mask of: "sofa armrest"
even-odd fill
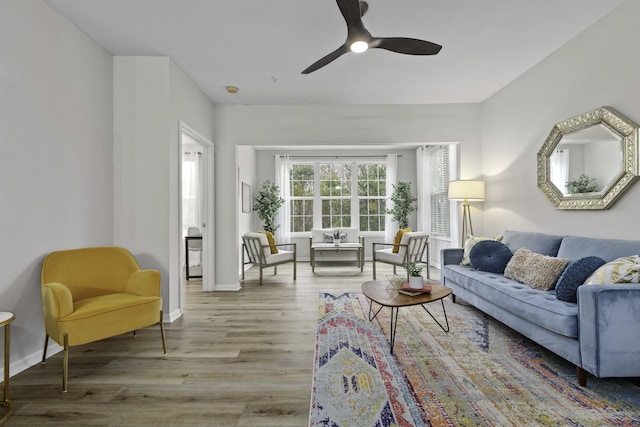
[[[68,287],[60,283],[47,283],[42,286],[42,297],[45,322],[52,320],[54,321],[70,314],[74,311],[72,294]]]
[[[617,285],[583,285],[578,288],[579,329],[579,339],[582,362],[582,367],[586,370],[599,377],[629,377],[640,376],[640,342],[638,335],[637,327],[640,323],[640,284],[621,284]]]
[[[447,248],[441,250],[441,262],[442,266],[449,264],[460,264],[462,260],[464,252],[464,249],[460,248]]]
[[[157,270],[151,269],[139,270],[132,273],[129,277],[126,289],[126,292],[137,295],[144,296],[160,296],[160,283],[161,281],[160,274]]]

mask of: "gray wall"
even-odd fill
[[[482,104],[482,158],[483,172],[487,183],[485,207],[485,232],[491,235],[499,234],[507,228],[563,234],[632,239],[640,239],[640,229],[636,224],[640,201],[640,185],[636,185],[607,211],[557,211],[536,187],[536,155],[554,124],[560,121],[605,105],[612,107],[636,122],[640,122],[640,80],[637,73],[640,68],[640,51],[637,47],[638,36],[637,19],[640,14],[640,2],[629,0]]]
[[[79,247],[113,244],[113,147],[112,56],[42,1],[2,0],[0,6],[0,130],[2,149],[0,160],[0,233],[3,242],[0,248],[0,311],[13,311],[17,317],[11,328],[11,372],[14,373],[38,362],[41,357],[44,334],[40,288],[40,271],[44,256],[51,251]]]

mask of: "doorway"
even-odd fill
[[[214,144],[205,138],[181,120],[180,125],[180,157],[181,161],[180,178],[180,223],[181,241],[180,259],[181,283],[185,284],[188,280],[201,279],[203,291],[215,291],[214,256],[214,223],[213,219],[214,209],[213,201],[214,177]]]

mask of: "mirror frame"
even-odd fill
[[[605,106],[576,116],[555,124],[537,155],[537,186],[557,210],[600,210],[607,209],[627,190],[631,187],[638,177],[638,125],[615,110]],[[550,180],[550,157],[564,135],[598,125],[603,125],[621,138],[622,162],[619,173],[612,180],[602,192],[563,195]]]

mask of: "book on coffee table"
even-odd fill
[[[421,288],[419,289],[410,287],[408,282],[405,282],[399,290],[399,293],[406,295],[413,296],[421,295],[430,293],[432,289],[431,285],[426,284]]]

